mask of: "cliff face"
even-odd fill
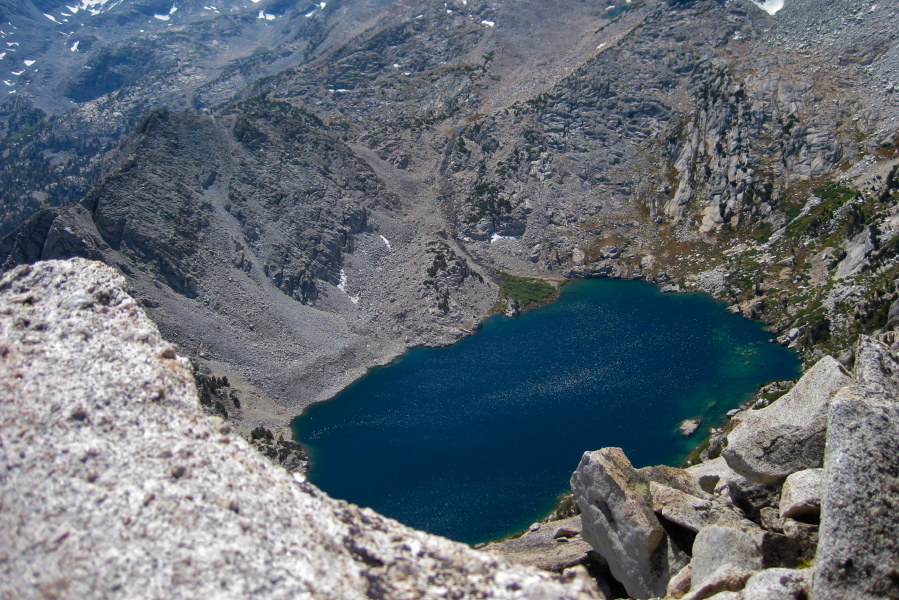
[[[9,598],[130,598],[219,597],[443,598],[448,593],[480,598],[598,598],[587,575],[575,571],[562,578],[506,562],[463,545],[413,530],[373,512],[330,499],[300,477],[270,464],[219,418],[202,415],[188,362],[167,342],[127,292],[122,277],[102,264],[78,260],[44,262],[14,269],[0,280],[0,498],[0,595]]]

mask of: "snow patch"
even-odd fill
[[[347,287],[348,279],[344,269],[341,269],[340,274],[340,280],[337,286],[336,286],[341,292],[345,293],[353,304],[359,304],[360,296],[353,296],[348,294],[346,287]]]
[[[769,14],[774,15],[784,7],[785,0],[753,0],[753,2],[763,10]]]
[[[275,15],[268,14],[264,13],[264,9],[259,11],[258,15],[258,19],[262,19],[271,21],[276,19]]]
[[[1,54],[0,52],[0,60],[3,60],[5,57],[7,53],[6,52],[2,52]]]
[[[3,80],[3,83],[8,86],[12,86],[15,84],[7,80]]]
[[[386,237],[382,235],[380,235],[380,237],[385,244],[389,250],[392,250],[392,247],[390,243]]]
[[[520,236],[503,236],[494,232],[491,237],[490,243],[492,244],[500,240],[516,240],[520,239]]]
[[[29,67],[33,65],[37,61],[33,60],[25,60],[23,61],[26,67]]]
[[[80,0],[82,1],[74,6],[65,6],[71,13],[76,13],[80,10],[87,10],[93,17],[116,7],[125,0]]]
[[[491,28],[495,26],[495,22],[494,21],[482,20],[480,24]]]
[[[77,52],[80,41],[76,41],[71,47],[70,50],[73,52]]]
[[[154,18],[164,21],[169,21],[171,17],[178,9],[177,7],[173,5],[167,14],[163,15],[158,14],[154,14]]]
[[[45,13],[43,13],[43,15],[52,21],[57,24],[61,24],[56,18],[49,14]]]
[[[22,75],[25,71],[23,70],[18,72],[13,72],[10,74],[17,76],[18,76]]]

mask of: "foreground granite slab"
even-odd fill
[[[834,399],[829,416],[820,533],[814,579],[814,598],[821,600],[849,598],[862,599],[899,598],[899,521],[896,516],[899,505],[899,398],[896,393],[899,368],[895,354],[897,335],[891,332],[881,340],[863,337],[856,351],[856,384],[840,391]]]
[[[590,580],[578,572],[565,577],[512,565],[500,558],[404,526],[372,512],[333,499],[262,458],[223,421],[201,414],[190,368],[125,291],[123,278],[99,263],[78,259],[18,267],[5,275],[0,282],[0,598],[447,598],[599,598]]]

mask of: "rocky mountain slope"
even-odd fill
[[[601,597],[584,571],[572,571],[565,577],[510,564],[496,557],[410,528],[372,512],[334,500],[260,456],[221,419],[201,413],[189,363],[163,338],[135,301],[126,294],[123,277],[101,264],[78,259],[18,267],[0,279],[0,431],[0,525],[0,596],[12,598],[182,598],[203,596],[221,598],[445,598],[450,591],[456,597],[584,600]]]
[[[253,422],[276,424],[309,403],[328,397],[370,366],[387,361],[411,345],[448,343],[472,332],[500,299],[500,272],[554,279],[588,276],[642,277],[676,289],[704,289],[747,315],[773,322],[776,335],[811,359],[849,347],[857,335],[883,329],[894,299],[896,191],[897,71],[894,4],[791,0],[773,16],[751,2],[641,0],[597,6],[573,1],[549,9],[538,3],[458,2],[376,5],[347,1],[308,11],[297,3],[271,24],[285,25],[240,77],[207,61],[232,55],[191,46],[206,38],[194,32],[238,19],[238,13],[189,18],[179,9],[161,31],[132,34],[180,60],[178,68],[146,61],[147,72],[51,118],[40,111],[46,92],[19,95],[9,108],[8,153],[2,164],[16,175],[5,191],[42,184],[7,203],[11,224],[37,207],[34,197],[61,203],[96,182],[79,205],[41,210],[1,243],[6,267],[43,258],[91,257],[116,265],[167,336],[214,372],[246,390],[262,413]],[[21,161],[22,152],[54,161],[51,137],[87,142],[71,165],[54,170]],[[78,174],[78,191],[56,193],[52,179]],[[215,81],[216,100],[197,101],[203,82]],[[103,154],[133,122],[137,126],[116,150]],[[245,410],[234,405],[227,410],[240,421]]]

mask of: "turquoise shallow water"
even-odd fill
[[[603,279],[576,281],[565,286],[558,301],[512,319],[501,316],[489,318],[481,332],[448,348],[412,350],[389,366],[374,370],[329,402],[312,406],[293,422],[295,437],[309,446],[314,460],[309,479],[333,496],[369,507],[414,527],[473,544],[518,531],[550,510],[558,494],[567,490],[568,481],[583,452],[607,446],[622,446],[636,467],[654,464],[679,464],[700,437],[686,440],[676,434],[677,425],[686,418],[702,416],[703,432],[767,381],[799,377],[801,364],[795,354],[771,342],[762,325],[725,312],[723,305],[701,294],[669,295],[646,283]]]

